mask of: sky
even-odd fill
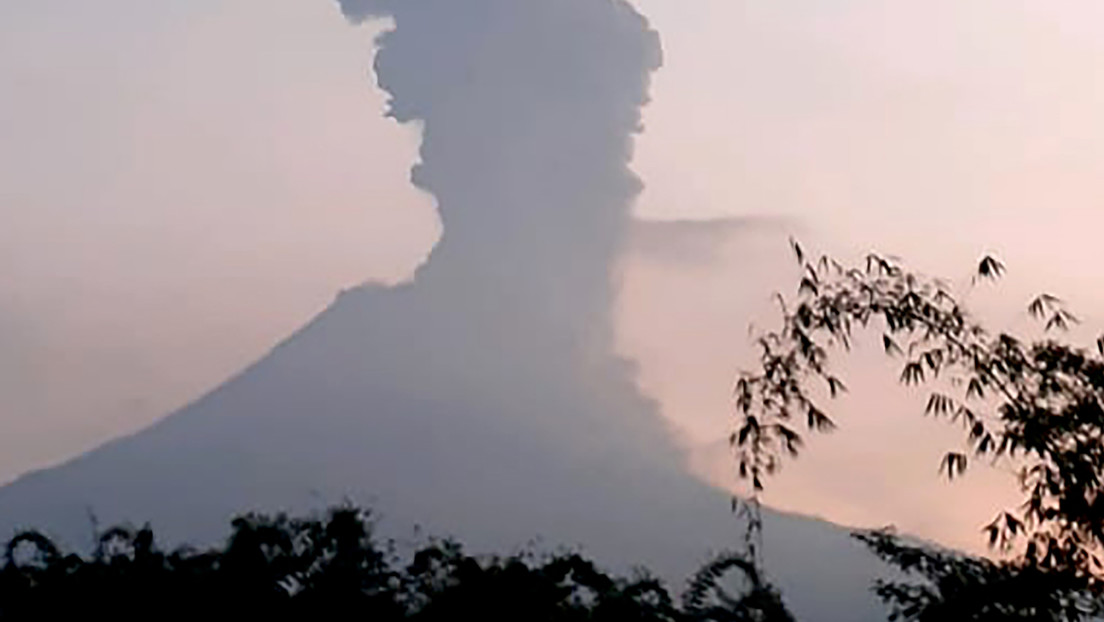
[[[419,130],[382,117],[385,101],[370,75],[372,36],[384,23],[350,29],[332,2],[279,0],[176,0],[153,4],[132,0],[45,0],[0,5],[0,390],[0,481],[56,462],[147,424],[193,399],[257,358],[327,305],[340,290],[370,279],[393,283],[409,277],[440,234],[433,201],[407,183]],[[1093,29],[1104,11],[1096,2],[926,2],[908,6],[867,0],[773,3],[730,0],[637,0],[662,36],[666,63],[656,76],[633,166],[646,185],[636,211],[646,220],[737,218],[744,226],[690,236],[678,245],[638,244],[623,259],[618,307],[620,350],[638,362],[641,386],[655,397],[704,478],[731,485],[725,449],[731,380],[748,355],[747,324],[770,322],[769,294],[792,281],[785,240],[793,233],[809,246],[851,257],[873,248],[902,255],[921,269],[965,281],[975,259],[996,251],[1011,272],[999,291],[972,292],[969,298],[999,326],[1022,326],[1025,301],[1042,289],[1064,296],[1085,320],[1086,335],[1104,314],[1099,278],[1104,121],[1097,112],[1104,97],[1104,45]],[[957,433],[919,416],[923,398],[898,390],[875,353],[861,351],[847,367],[853,395],[837,406],[842,428],[784,471],[767,496],[774,505],[857,526],[896,523],[908,531],[976,550],[979,528],[1002,503],[1015,498],[1004,472],[979,470],[962,483],[946,484],[935,473],[941,452]]]

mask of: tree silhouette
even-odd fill
[[[783,603],[780,592],[764,579],[758,564],[749,556],[733,552],[727,552],[719,555],[699,569],[692,579],[683,597],[683,608],[687,621],[700,622],[750,621],[761,622],[792,622],[794,618]],[[736,573],[738,596],[733,596],[725,587],[724,581]]]
[[[505,557],[469,555],[455,540],[431,540],[404,558],[373,536],[371,514],[355,507],[335,507],[321,517],[296,518],[285,515],[246,514],[234,519],[225,545],[205,550],[182,548],[167,554],[158,548],[151,528],[114,527],[100,534],[90,556],[65,555],[56,544],[40,532],[26,531],[9,541],[0,575],[0,620],[107,618],[116,620],[177,619],[258,619],[281,620],[325,619],[356,615],[379,621],[476,619],[485,621],[608,622],[620,621],[689,622],[792,619],[761,616],[776,611],[781,601],[749,566],[732,557],[715,560],[696,575],[680,609],[661,582],[641,569],[629,577],[610,576],[579,553],[538,554],[530,551]],[[742,569],[751,586],[744,597],[730,597],[722,584],[730,568]]]
[[[923,594],[882,584],[878,590],[906,619],[935,619],[944,604],[965,602],[958,595],[967,584],[989,595],[1024,596],[1012,586],[1045,585],[1048,592],[1034,595],[1041,604],[1049,598],[1081,600],[1084,595],[1101,591],[1101,547],[1104,543],[1104,501],[1101,478],[1104,457],[1104,337],[1091,349],[1062,342],[1053,335],[1077,321],[1054,295],[1041,295],[1029,304],[1029,313],[1043,323],[1048,337],[1031,342],[1004,332],[993,334],[967,312],[944,281],[906,270],[897,261],[875,254],[868,255],[864,266],[846,266],[826,255],[812,261],[795,242],[793,248],[802,272],[795,300],[780,298],[782,328],[759,336],[759,368],[736,379],[735,400],[738,423],[731,439],[737,458],[739,475],[751,484],[750,506],[755,509],[766,478],[779,468],[784,458],[800,455],[804,432],[831,432],[835,423],[816,398],[819,385],[831,399],[847,389],[829,369],[830,353],[849,350],[858,331],[878,331],[886,354],[900,361],[900,381],[907,385],[940,383],[929,395],[925,412],[961,425],[975,457],[1006,458],[1018,465],[1024,500],[1022,506],[1001,512],[986,528],[991,545],[1015,557],[1003,564],[964,560],[897,543],[886,533],[859,535],[882,558],[924,575],[939,588]],[[1077,609],[1012,600],[1045,619],[1076,619]],[[963,452],[948,452],[941,461],[942,471],[952,479],[966,469],[970,458]],[[973,283],[999,279],[1005,267],[988,256],[979,263]],[[966,619],[991,619],[1000,608],[980,610]]]
[[[1071,621],[1084,620],[1102,613],[1098,595],[1084,579],[1068,572],[1054,571],[1023,563],[997,563],[938,550],[931,547],[907,544],[889,530],[880,530],[854,534],[883,560],[899,569],[912,579],[907,581],[877,580],[874,590],[890,608],[890,618],[923,622],[952,620],[991,621],[1006,620],[1042,620]]]

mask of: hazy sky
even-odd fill
[[[432,202],[406,182],[418,131],[381,118],[384,100],[369,75],[372,26],[351,30],[328,0],[100,0],[43,0],[0,4],[0,396],[0,481],[59,460],[150,422],[234,373],[324,307],[338,290],[368,279],[399,280],[410,274],[438,236]],[[754,224],[721,236],[692,235],[708,252],[681,246],[664,253],[643,244],[623,262],[622,350],[639,361],[643,387],[658,398],[703,472],[715,477],[724,469],[728,385],[747,348],[747,322],[769,317],[768,293],[787,284],[785,236],[793,231],[811,245],[850,255],[873,247],[902,254],[926,270],[958,277],[985,251],[997,251],[1013,270],[1000,298],[982,292],[977,301],[998,323],[1016,323],[1027,296],[1043,288],[1066,296],[1092,327],[1104,316],[1104,292],[1097,286],[1104,187],[1104,43],[1096,32],[1104,7],[1092,1],[886,3],[875,0],[764,2],[732,0],[638,0],[664,38],[666,67],[657,74],[635,165],[647,185],[637,211],[647,218],[747,217]],[[978,542],[975,530],[1009,493],[984,472],[951,487],[936,478],[937,457],[955,433],[919,417],[922,401],[907,402],[869,355],[859,353],[840,434],[815,444],[802,463],[786,471],[770,494],[776,504],[853,524],[889,524],[965,546]]]

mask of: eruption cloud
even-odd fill
[[[555,0],[548,2],[420,0],[385,2],[342,0],[342,10],[353,20],[389,14],[397,27],[380,37],[375,69],[381,87],[391,95],[389,114],[400,122],[418,121],[423,128],[422,163],[413,170],[412,181],[438,199],[445,237],[417,279],[430,289],[448,284],[501,300],[515,317],[535,323],[526,330],[550,321],[558,324],[563,345],[578,345],[581,338],[607,339],[611,290],[610,269],[630,225],[630,205],[642,186],[628,168],[633,134],[640,128],[640,107],[646,100],[650,73],[660,66],[659,37],[629,5],[623,1]]]

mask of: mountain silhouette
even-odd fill
[[[612,304],[617,284],[613,266],[629,231],[631,206],[642,185],[627,167],[651,75],[662,61],[658,37],[628,4],[619,0],[395,0],[386,3],[348,0],[340,6],[352,21],[388,15],[396,26],[379,39],[374,73],[392,97],[390,115],[423,126],[421,159],[411,181],[438,198],[444,236],[411,283],[391,288],[367,285],[342,293],[326,311],[251,367],[194,403],[133,436],[116,440],[56,468],[29,474],[0,490],[0,529],[39,526],[72,546],[86,546],[91,538],[89,510],[104,524],[147,521],[172,542],[206,542],[221,535],[228,516],[247,510],[308,510],[350,498],[380,511],[383,533],[402,537],[416,523],[430,533],[456,536],[475,551],[511,551],[538,537],[547,546],[580,546],[596,559],[619,568],[641,563],[674,581],[687,577],[712,551],[738,545],[743,530],[731,513],[729,496],[690,475],[655,406],[637,390],[632,364],[613,354]],[[821,522],[767,512],[766,562],[801,620],[881,620],[881,611],[868,587],[880,566],[846,531]]]

